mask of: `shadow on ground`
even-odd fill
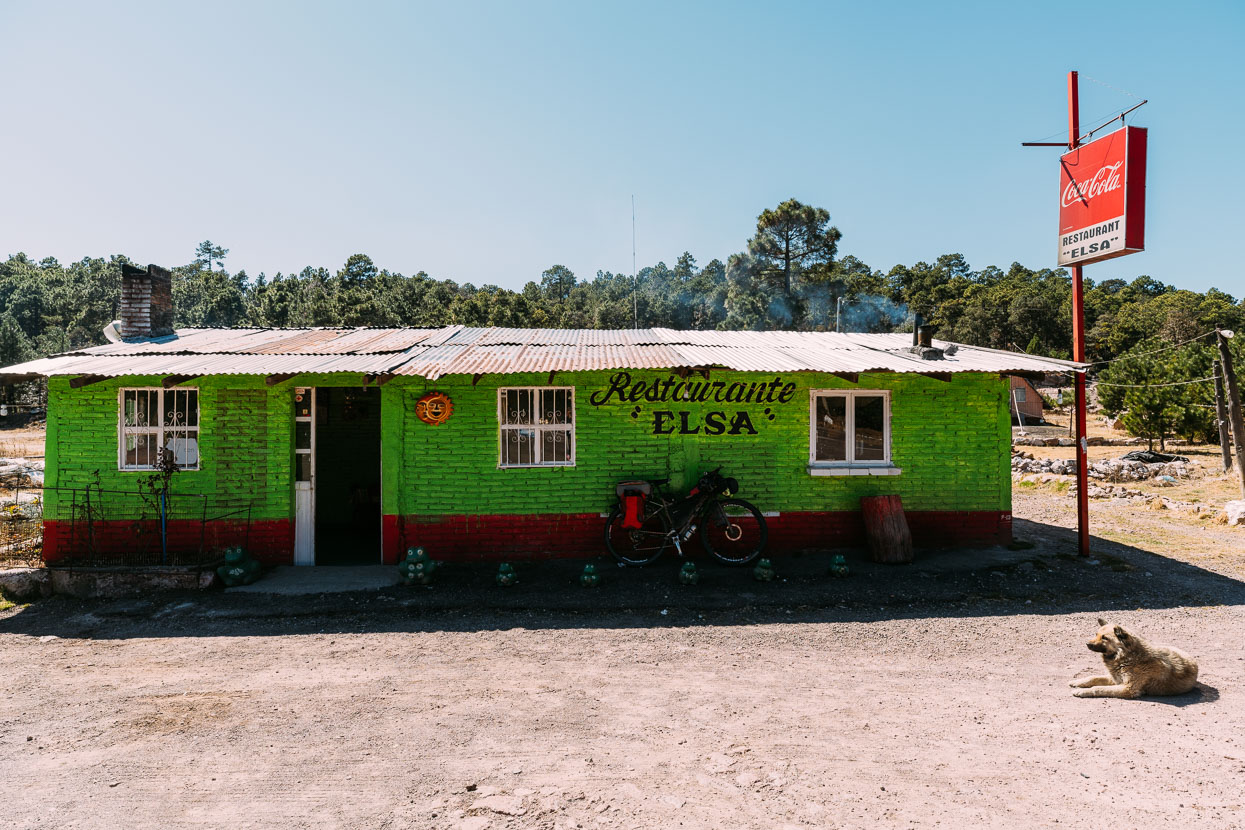
[[[431,587],[395,586],[376,591],[285,596],[214,592],[167,592],[123,600],[77,600],[59,596],[7,613],[0,621],[0,633],[103,639],[139,637],[254,636],[339,632],[495,630],[513,628],[630,628],[877,620],[903,618],[988,616],[1245,604],[1245,582],[1134,547],[1096,538],[1091,559],[1077,557],[1075,531],[1016,519],[1015,536],[1035,543],[1030,550],[1000,548],[921,552],[912,565],[888,566],[869,562],[862,551],[835,551],[845,554],[852,574],[836,579],[827,572],[832,552],[813,552],[773,559],[779,577],[771,582],[754,581],[751,568],[730,568],[700,560],[701,583],[692,587],[678,584],[679,559],[670,556],[644,569],[621,569],[605,559],[594,560],[602,579],[595,589],[578,585],[584,560],[516,563],[520,584],[504,588],[495,585],[496,563],[447,563]]]
[[[1220,694],[1217,688],[1200,682],[1190,692],[1180,695],[1167,697],[1144,696],[1139,699],[1150,702],[1159,703],[1179,708],[1204,703],[1211,703],[1219,700]]]

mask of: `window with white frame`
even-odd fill
[[[877,465],[890,463],[890,423],[889,392],[869,390],[814,390],[811,395],[810,408],[810,463],[814,465]]]
[[[500,429],[500,467],[574,466],[574,389],[569,387],[531,387],[527,388],[502,388],[498,390],[498,414]]]
[[[161,451],[171,453],[178,469],[199,469],[198,437],[199,431],[199,411],[198,390],[193,388],[162,389],[158,388],[132,388],[119,391],[119,445],[118,462],[120,470],[152,470],[157,468]]]

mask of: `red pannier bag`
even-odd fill
[[[622,526],[625,529],[638,529],[642,527],[645,502],[651,493],[651,486],[647,481],[626,481],[617,485],[616,494],[624,508]]]

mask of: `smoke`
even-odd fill
[[[844,297],[840,313],[840,332],[883,333],[895,331],[902,327],[910,316],[907,304],[894,301],[881,295],[862,295],[852,298]]]

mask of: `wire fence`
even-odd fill
[[[0,498],[0,566],[45,565],[45,551],[52,557],[51,563],[61,567],[155,566],[206,566],[222,560],[225,549],[235,546],[249,547],[252,522],[252,506],[247,503],[209,514],[210,500],[204,495],[105,489],[93,486],[77,488],[19,487]],[[45,523],[44,507],[48,498],[56,499],[56,520]]]
[[[15,484],[12,496],[0,499],[0,566],[23,566],[36,567],[42,565],[43,521],[43,503],[42,488],[28,485]]]

